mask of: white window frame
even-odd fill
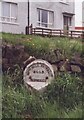
[[[7,3],[10,5],[10,9],[9,7],[10,11],[9,15],[10,14],[9,16],[11,17],[9,17],[1,15],[0,17],[0,21],[4,23],[12,23],[17,24],[17,17],[12,17],[11,11],[12,9],[12,4],[13,4],[17,5],[17,9],[18,9],[18,6],[17,3],[7,2],[2,2],[2,4]],[[3,5],[2,6],[3,8]],[[18,11],[19,10],[17,10],[17,11]]]
[[[60,0],[60,3],[69,4],[69,0]]]
[[[50,28],[51,25],[53,28],[54,24],[54,12],[52,11],[47,10],[43,9],[37,8],[37,27],[39,27]],[[46,24],[45,22],[41,22],[42,18],[42,11],[44,10],[48,12],[48,22]],[[50,23],[49,20],[49,13],[52,12],[53,16],[53,23]],[[38,21],[38,10],[40,10],[40,21]],[[47,27],[42,26],[42,24],[47,25]]]

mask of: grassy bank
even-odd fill
[[[63,73],[59,73],[50,85],[48,85],[45,91],[46,92],[41,93],[34,91],[30,91],[24,87],[23,76],[22,71],[17,64],[17,70],[14,71],[10,74],[7,70],[5,74],[3,72],[3,80],[2,78],[3,86],[3,118],[36,118],[34,117],[41,118],[82,118],[82,112],[83,108],[82,104],[83,96],[82,98],[83,90],[82,77],[80,76],[76,73],[74,74],[65,72]],[[63,58],[70,59],[75,55],[80,55],[82,59],[84,55],[84,48],[80,39],[74,39],[66,38],[54,37],[50,38],[46,37],[26,35],[16,35],[3,33],[2,36],[3,40],[2,44],[24,45],[25,49],[25,51],[29,53],[28,54],[36,57],[37,58],[48,60],[48,61],[55,60],[54,50],[58,49],[62,52]]]
[[[82,103],[82,82],[79,77],[67,74],[56,78],[52,84],[48,86],[45,92],[46,93],[38,93],[33,91],[31,92],[25,88],[23,84],[19,82],[20,83],[15,84],[12,80],[14,79],[7,75],[3,77],[3,118],[24,118],[28,117],[35,118],[35,117],[40,118],[82,118],[82,112],[83,108]],[[20,79],[21,81],[21,76],[17,79]],[[74,79],[75,77],[75,81],[74,83]],[[65,81],[66,80],[68,81]]]
[[[3,41],[4,42],[16,45],[20,44],[25,46],[26,52],[27,50],[30,55],[34,55],[36,57],[43,57],[41,56],[45,57],[45,54],[49,54],[47,53],[51,52],[56,49],[61,49],[63,53],[66,57],[71,57],[73,55],[79,53],[77,54],[81,54],[82,57],[84,52],[84,46],[83,48],[84,44],[83,46],[82,41],[81,39],[72,39],[68,38],[52,37],[53,38],[44,37],[29,35],[19,35],[7,34],[3,33],[2,35]]]

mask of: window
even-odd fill
[[[43,10],[41,9],[37,9],[38,15],[38,22],[37,20],[38,26],[45,27],[51,27],[49,28],[53,27],[54,19],[54,13],[51,11]]]
[[[71,26],[72,26],[72,17],[66,16],[64,16],[64,25]]]
[[[42,19],[41,23],[42,21],[42,26],[47,27],[48,19],[48,12],[44,10],[42,10]]]
[[[16,3],[2,2],[2,13],[1,20],[5,22],[9,22],[13,23],[17,22],[17,4]]]

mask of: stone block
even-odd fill
[[[77,72],[80,73],[81,71],[80,67],[76,65],[71,65],[71,69],[73,72]]]

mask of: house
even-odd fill
[[[84,30],[84,24],[83,26],[84,22],[84,14],[83,16],[84,12],[84,0],[74,0],[76,1],[75,4],[75,30],[80,30],[78,31]]]
[[[84,31],[84,0],[82,3],[82,25]]]
[[[1,9],[0,18],[0,26],[2,26],[2,30],[0,30],[0,31],[10,33],[14,33],[21,34],[21,33],[25,34],[26,25],[27,26],[28,26],[32,24],[34,28],[35,27],[51,28],[54,29],[67,29],[67,28],[71,30],[72,29],[74,29],[75,25],[75,17],[74,12],[75,14],[74,4],[75,4],[74,0],[57,0],[55,3],[55,0],[37,0],[37,2],[34,1],[36,0],[24,0],[24,2],[21,2],[21,0],[2,0],[4,1],[0,2]]]

